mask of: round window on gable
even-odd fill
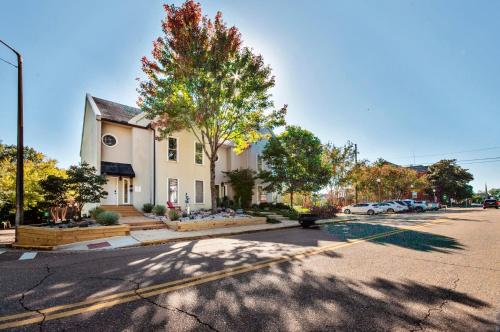
[[[105,144],[107,146],[112,147],[116,145],[117,144],[117,140],[116,139],[113,135],[109,134],[105,134],[104,136],[103,134],[102,140],[103,144]]]

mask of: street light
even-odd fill
[[[436,196],[436,189],[434,188],[431,190],[433,191],[434,199],[434,203],[438,202],[437,201]]]
[[[18,99],[17,132],[16,177],[16,210],[15,223],[16,229],[21,224],[23,224],[24,214],[23,216],[24,193],[24,154],[23,131],[23,95],[22,72],[22,57],[20,53],[4,42],[1,39],[0,42],[13,52],[15,53],[17,58],[18,80]]]
[[[379,197],[378,201],[381,202],[381,179],[379,178],[377,178],[376,181],[378,185],[378,199]]]

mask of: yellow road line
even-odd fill
[[[5,321],[11,321],[6,323],[0,324],[0,329],[18,327],[45,321],[67,317],[102,309],[137,300],[163,294],[236,275],[261,269],[285,262],[289,261],[298,260],[327,251],[345,247],[379,238],[387,237],[396,234],[412,230],[447,221],[442,219],[414,226],[406,227],[392,231],[373,235],[348,242],[304,250],[290,255],[283,255],[273,258],[250,264],[243,264],[238,266],[187,278],[158,284],[105,296],[65,305],[54,306],[34,312],[27,312],[0,317],[0,322]],[[30,317],[22,320],[15,319]]]

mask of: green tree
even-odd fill
[[[68,183],[65,177],[53,175],[49,175],[48,177],[40,182],[41,187],[43,191],[45,203],[49,208],[50,213],[53,220],[55,223],[59,220],[65,220],[69,202],[70,202],[70,198],[68,188]]]
[[[38,152],[34,149],[29,147],[25,147],[24,178],[24,206],[26,211],[30,211],[35,213],[43,206],[44,200],[44,193],[40,183],[50,175],[60,176],[64,176],[65,172],[56,166],[57,161],[46,157],[43,153]],[[0,142],[0,219],[12,217],[15,212],[16,178],[16,145],[5,145]]]
[[[250,169],[239,169],[227,172],[224,172],[227,176],[229,178],[229,182],[235,193],[234,198],[235,202],[239,202],[242,208],[249,208],[251,204],[253,191],[255,184],[255,172]]]
[[[292,207],[293,205],[293,195],[297,192],[308,192],[317,191],[328,184],[331,174],[329,166],[323,162],[323,147],[320,140],[309,131],[296,126],[287,126],[285,131],[278,136],[271,138],[263,150],[262,157],[265,162],[268,169],[260,172],[259,176],[266,185],[266,190],[271,190],[290,194],[290,201]]]
[[[142,57],[142,68],[148,79],[141,82],[138,91],[140,95],[138,103],[152,121],[160,136],[164,138],[174,131],[189,130],[202,145],[203,150],[209,161],[210,171],[211,203],[213,212],[216,207],[215,174],[215,164],[219,148],[228,141],[233,142],[236,152],[241,152],[252,143],[269,136],[270,132],[261,129],[270,129],[283,124],[287,106],[275,111],[269,90],[276,84],[270,67],[265,65],[262,56],[254,54],[251,49],[242,46],[241,35],[235,26],[228,28],[222,19],[222,14],[218,12],[213,21],[206,16],[202,16],[201,6],[193,1],[186,1],[180,8],[173,5],[165,5],[166,17],[162,25],[163,35],[154,42],[152,54],[153,60]]]
[[[328,194],[332,200],[335,192],[337,193],[337,202],[339,198],[338,196],[339,190],[344,189],[350,184],[351,180],[350,175],[355,163],[355,147],[354,143],[348,141],[344,146],[336,146],[332,143],[329,143],[324,146],[323,153],[324,162],[330,167],[331,172],[331,176],[328,183],[330,193]]]
[[[500,188],[492,188],[488,189],[488,192],[489,196],[492,196],[498,199],[500,199]]]
[[[370,164],[366,161],[360,162],[358,166],[354,168],[350,175],[353,180],[353,183],[357,185],[359,193],[367,200],[379,200],[379,188],[381,199],[392,199],[401,198],[406,194],[413,190],[424,190],[427,186],[427,179],[424,175],[419,177],[416,171],[411,169],[393,164],[382,159],[378,159],[374,163]],[[380,178],[380,182],[376,181]]]
[[[429,167],[428,181],[429,181],[430,190],[435,189],[437,197],[442,197],[445,195],[451,199],[460,200],[471,197],[473,193],[468,183],[473,180],[473,175],[465,169],[457,165],[455,158],[449,160],[445,159],[437,162]]]
[[[102,175],[98,175],[95,167],[91,166],[88,163],[84,162],[77,166],[71,166],[67,171],[68,180],[67,178],[68,189],[71,191],[78,210],[77,212],[80,217],[84,203],[99,203],[101,198],[105,198],[108,193],[102,188],[107,182],[106,177]]]

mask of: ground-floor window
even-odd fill
[[[197,180],[195,182],[195,203],[199,204],[203,204],[204,202],[204,185],[203,181]]]
[[[267,202],[267,195],[265,191],[264,191],[262,186],[257,186],[258,196],[258,197],[259,202]]]
[[[174,204],[178,204],[179,203],[178,196],[179,188],[178,183],[178,179],[169,178],[168,181],[168,201],[169,201]]]

